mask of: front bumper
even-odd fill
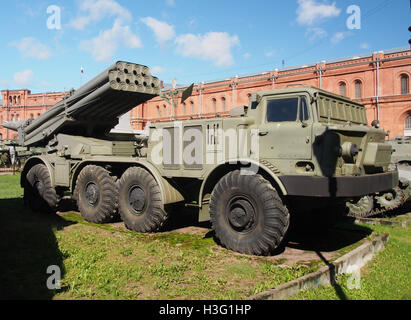
[[[375,174],[364,176],[338,177],[323,177],[301,176],[280,176],[279,178],[283,184],[286,190],[288,195],[293,196],[322,197],[355,197],[373,194],[376,192],[386,191],[398,186],[398,171],[393,171],[387,173]]]

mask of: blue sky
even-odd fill
[[[124,60],[147,65],[153,70],[153,74],[170,84],[174,77],[179,84],[196,83],[281,68],[283,63],[286,67],[388,49],[407,46],[410,35],[408,28],[411,24],[410,0],[334,0],[255,0],[251,1],[237,0],[149,0],[85,0],[81,1],[37,0],[3,1],[0,16],[1,54],[0,89],[28,88],[35,92],[61,91],[79,87],[117,60]],[[360,10],[360,22],[352,16],[356,11],[346,12],[352,4]],[[85,74],[81,76],[80,67],[84,68]]]

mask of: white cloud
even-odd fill
[[[352,34],[349,32],[336,32],[331,38],[331,43],[333,44],[337,44]]]
[[[28,58],[33,58],[41,60],[45,60],[49,58],[52,54],[50,48],[46,45],[43,44],[36,39],[32,37],[27,37],[17,41],[15,41],[10,44],[11,46],[15,47],[22,53],[23,57]]]
[[[98,36],[90,40],[85,40],[80,43],[80,49],[90,52],[96,61],[106,61],[110,60],[115,53],[119,46],[123,45],[129,48],[138,48],[142,47],[142,44],[140,38],[132,32],[128,26],[122,26],[120,21],[116,20],[114,24],[112,29],[101,31]]]
[[[328,34],[327,33],[324,29],[320,28],[308,28],[306,31],[305,37],[308,38],[309,42],[313,43],[314,42],[317,40],[325,38]]]
[[[15,73],[13,79],[17,86],[24,87],[30,87],[34,79],[34,75],[33,71],[28,69],[20,72]]]
[[[341,9],[337,8],[335,2],[331,4],[324,3],[319,3],[315,0],[298,0],[299,6],[297,10],[297,21],[300,25],[311,26],[319,22],[324,19],[329,18],[336,17],[340,15]]]
[[[236,35],[232,36],[225,32],[210,32],[203,35],[185,34],[177,37],[175,41],[177,45],[177,52],[186,57],[192,57],[212,61],[217,66],[229,66],[233,64],[234,60],[231,52],[232,46],[238,46],[240,42]]]
[[[362,43],[360,46],[360,48],[366,50],[370,49],[370,45],[367,43]]]
[[[162,44],[163,43],[174,38],[175,34],[173,26],[161,21],[154,19],[156,18],[148,17],[144,17],[146,18],[141,18],[141,21],[153,30],[154,33],[157,41]]]
[[[175,7],[175,1],[173,0],[167,0],[165,1],[167,6],[174,7]]]
[[[266,49],[265,53],[265,56],[268,57],[272,57],[275,53],[275,51],[273,50],[268,51]]]
[[[251,54],[247,52],[248,53],[244,53],[243,56],[244,59],[249,59],[251,56]]]
[[[154,75],[158,74],[163,73],[167,70],[166,69],[160,66],[155,66],[151,68],[151,73]]]
[[[83,0],[80,5],[80,11],[85,13],[77,17],[70,22],[70,25],[74,28],[78,30],[82,30],[91,23],[100,21],[107,17],[115,17],[121,21],[126,24],[132,21],[132,16],[130,12],[114,0]]]

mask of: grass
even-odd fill
[[[411,247],[410,226],[403,228],[399,226],[390,227],[390,226],[375,225],[371,227],[376,232],[389,234],[389,240],[385,249],[381,252],[368,264],[362,268],[360,276],[356,279],[349,275],[343,275],[338,277],[336,286],[331,286],[310,290],[302,291],[291,299],[294,300],[336,300],[340,299],[355,300],[411,300],[411,277],[410,273],[411,267]],[[393,220],[404,220],[402,219],[394,218]]]
[[[325,264],[321,261],[298,261],[289,266],[285,259],[272,257],[255,257],[237,254],[218,246],[211,235],[182,234],[175,232],[166,232],[155,234],[141,234],[127,230],[111,224],[97,225],[84,221],[77,213],[69,212],[57,215],[34,213],[24,207],[22,199],[22,190],[19,186],[19,176],[0,176],[0,253],[2,260],[0,267],[0,298],[76,300],[83,299],[155,299],[242,299],[314,271]],[[401,275],[403,284],[399,288],[398,298],[409,298],[409,277],[407,271],[409,264],[408,247],[403,246],[409,236],[406,232],[398,231],[398,239],[392,233],[388,249],[378,258],[384,261],[388,259],[393,263],[399,259],[404,265],[395,269],[397,274],[390,276],[376,274],[388,284]],[[49,265],[56,265],[60,267],[62,275],[60,290],[48,290],[46,284],[49,275],[46,271]],[[350,247],[358,245],[357,238],[350,242],[344,239],[344,244],[340,248],[340,255]]]

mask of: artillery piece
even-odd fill
[[[22,146],[41,146],[46,148],[46,153],[28,159],[21,175],[25,203],[34,210],[54,210],[64,192],[69,191],[77,202],[80,213],[88,222],[103,223],[120,216],[127,228],[139,232],[159,231],[169,217],[169,207],[178,204],[197,209],[198,221],[210,221],[217,239],[226,248],[246,254],[268,255],[281,245],[290,224],[290,212],[321,205],[325,207],[347,200],[393,189],[398,183],[398,171],[389,169],[392,147],[384,141],[386,134],[383,130],[367,126],[365,107],[347,98],[313,87],[307,86],[257,92],[250,97],[249,105],[232,109],[228,118],[197,119],[151,124],[147,135],[115,134],[109,132],[118,122],[118,117],[135,107],[160,94],[160,81],[151,75],[147,67],[126,62],[117,62],[78,90],[71,93],[36,120],[26,121],[17,127],[19,141]],[[181,94],[184,100],[191,87]]]

